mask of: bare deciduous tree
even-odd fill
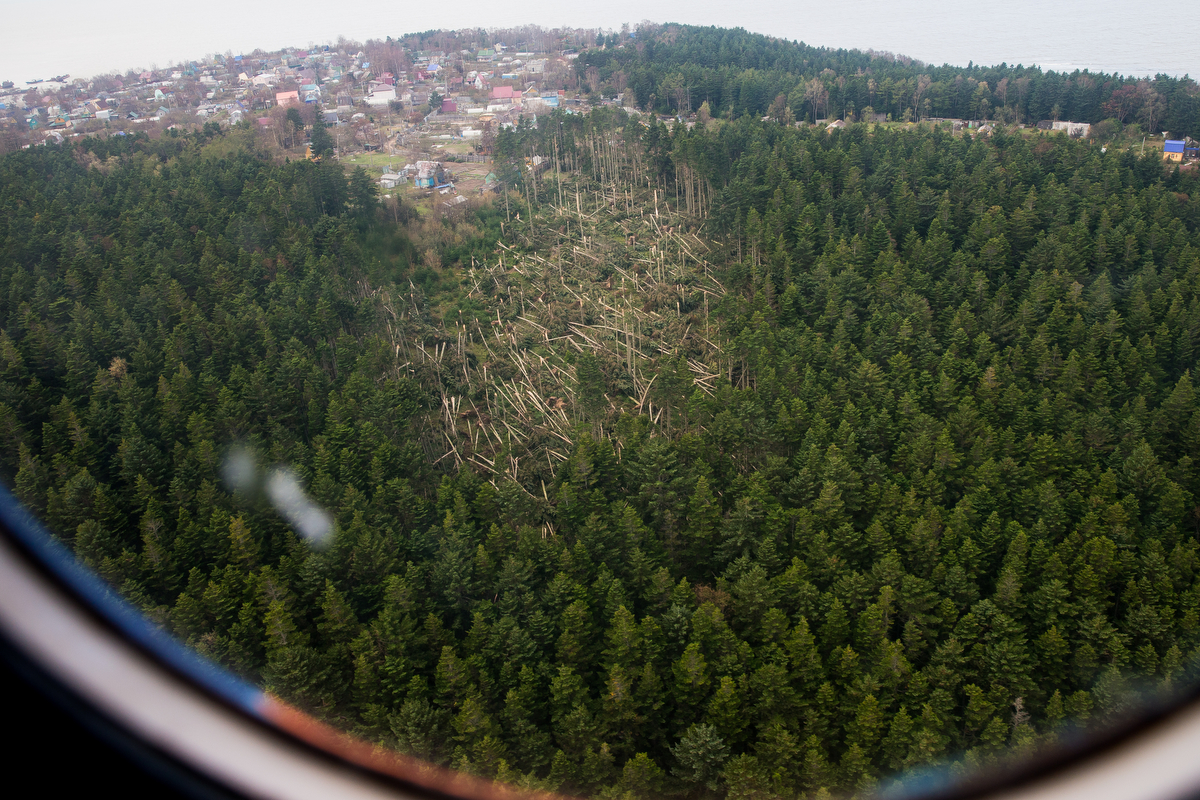
[[[806,86],[804,96],[805,101],[811,106],[813,119],[815,120],[821,118],[821,113],[827,106],[829,96],[828,91],[822,81],[817,78],[812,78]]]

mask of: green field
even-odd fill
[[[386,170],[389,164],[395,169],[403,167],[406,162],[404,156],[396,154],[374,153],[361,153],[341,159],[343,163],[361,166],[370,170],[378,169],[382,174]]]

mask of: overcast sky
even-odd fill
[[[621,0],[593,3],[532,0],[505,2],[473,0],[427,3],[335,3],[307,0],[273,3],[220,0],[192,3],[134,0],[121,2],[0,0],[0,24],[7,34],[0,52],[0,78],[19,82],[66,73],[78,77],[199,58],[209,54],[334,42],[339,35],[361,40],[430,29],[524,25],[618,28],[644,19],[730,26],[825,46],[894,51],[933,63],[1036,63],[1049,68],[1089,67],[1135,74],[1200,74],[1200,16],[1181,14],[1170,23],[1123,0],[1008,0],[1004,3],[970,4],[955,0],[770,0],[754,3],[707,0]]]

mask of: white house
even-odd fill
[[[1087,138],[1090,131],[1090,124],[1077,122],[1065,121],[1053,121],[1052,130],[1066,132],[1069,137],[1076,138]]]
[[[384,85],[377,88],[365,97],[365,101],[368,105],[375,106],[385,106],[396,99],[396,92],[394,86],[388,86]]]

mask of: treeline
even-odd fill
[[[726,254],[712,316],[728,368],[708,393],[693,382],[684,347],[654,389],[661,422],[591,402],[568,459],[542,484],[445,471],[441,454],[420,445],[429,394],[398,360],[388,321],[393,296],[443,312],[462,295],[451,260],[426,259],[427,295],[410,286],[412,247],[376,212],[369,182],[330,163],[271,163],[253,152],[248,132],[86,142],[7,155],[0,168],[0,465],[18,494],[115,587],[192,645],[329,720],[425,759],[526,785],[605,795],[755,798],[856,792],[899,768],[950,758],[965,767],[1052,741],[1073,725],[1117,717],[1140,696],[1193,678],[1200,635],[1199,403],[1193,383],[1200,324],[1200,188],[1195,177],[1062,138],[950,137],[931,130],[821,133],[750,121],[674,133],[599,117],[507,131],[496,143],[529,208],[565,197],[573,180],[673,202],[683,174],[709,195],[693,212]],[[337,521],[332,547],[313,551],[256,495],[229,492],[219,473],[228,447],[242,443],[265,464],[287,464]],[[620,397],[628,388],[619,363],[573,355],[582,398]],[[533,153],[559,159],[563,174],[528,170]],[[448,312],[445,331],[427,330],[426,347],[457,336]]]
[[[1153,78],[1077,71],[1069,74],[1027,66],[960,67],[927,65],[888,54],[816,47],[732,29],[672,25],[643,27],[636,38],[617,48],[615,38],[606,39],[604,48],[584,51],[575,63],[577,72],[590,90],[608,96],[623,91],[638,108],[689,113],[707,102],[713,116],[770,115],[783,119],[788,108],[793,119],[868,119],[873,113],[899,121],[938,117],[1033,123],[1047,119],[1097,123],[1107,119],[1140,123],[1145,131],[1200,137],[1200,92],[1194,79],[1159,75]]]

